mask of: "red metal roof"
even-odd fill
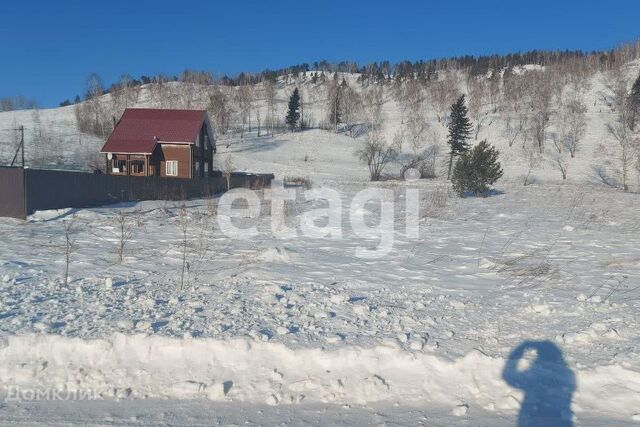
[[[205,119],[207,113],[202,110],[139,109],[126,109],[116,127],[101,150],[102,153],[124,153],[151,154],[157,143],[184,143],[189,144],[194,143]]]

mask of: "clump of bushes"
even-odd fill
[[[499,152],[485,140],[483,140],[468,152],[461,155],[456,162],[453,170],[452,181],[454,191],[463,197],[467,194],[486,196],[489,192],[491,187],[503,174],[500,163],[498,160]]]
[[[302,187],[306,189],[310,189],[312,186],[312,182],[308,177],[296,176],[288,176],[284,177],[284,184],[285,186],[289,186]]]

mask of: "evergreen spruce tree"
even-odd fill
[[[286,123],[292,132],[297,128],[298,121],[300,118],[300,99],[299,92],[296,87],[289,100],[288,107],[288,111],[286,117]]]
[[[472,136],[472,125],[468,117],[467,108],[465,104],[465,97],[463,94],[451,107],[450,122],[448,126],[449,133],[448,136],[448,143],[450,147],[450,158],[448,170],[448,178],[450,180],[454,157],[469,152],[469,145],[467,141]]]
[[[452,177],[452,182],[454,190],[462,197],[465,193],[469,192],[476,195],[486,195],[491,187],[503,174],[500,164],[498,160],[499,152],[484,139],[469,152],[462,154],[455,164]]]

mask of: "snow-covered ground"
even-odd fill
[[[37,212],[26,222],[0,217],[0,394],[0,424],[196,425],[219,424],[298,424],[513,425],[521,414],[548,400],[569,419],[569,402],[575,425],[631,425],[640,422],[640,197],[594,184],[593,166],[602,161],[601,143],[611,144],[605,128],[611,114],[603,99],[603,74],[594,75],[587,96],[587,133],[564,183],[549,161],[534,166],[535,185],[523,186],[521,176],[528,170],[518,146],[509,147],[500,118],[490,116],[479,135],[498,146],[506,175],[489,198],[456,198],[443,180],[367,182],[367,168],[354,155],[362,140],[318,130],[258,138],[254,132],[218,140],[219,160],[231,156],[233,169],[309,178],[313,189],[331,188],[339,193],[343,208],[339,239],[307,237],[299,229],[289,238],[273,232],[274,216],[268,202],[262,200],[260,217],[237,219],[242,226],[257,226],[258,235],[246,240],[223,234],[220,224],[218,200],[154,201],[89,209]],[[25,125],[27,145],[37,129],[45,129],[74,167],[93,156],[103,140],[78,133],[72,106],[53,110],[0,113],[0,162],[13,155],[16,125]],[[358,257],[358,248],[375,249],[379,239],[362,237],[352,226],[348,210],[358,192],[371,186],[391,191],[394,204],[392,251],[377,259]],[[286,206],[285,225],[296,228],[302,214],[326,205],[306,198],[299,187],[296,201]],[[524,343],[538,349],[538,360],[527,350],[520,364],[531,367],[529,379],[518,381],[509,364],[510,353]],[[407,197],[415,189],[421,194],[419,239],[406,231]],[[386,130],[389,141],[402,124],[398,107],[388,93],[385,100]],[[323,103],[305,86],[306,114],[320,122]],[[69,284],[65,285],[65,224],[72,222]],[[121,263],[118,259],[119,224],[123,219],[130,233]],[[430,138],[442,142],[445,129],[430,110]],[[374,227],[381,207],[371,203],[363,211]],[[281,109],[293,85],[277,91]],[[637,73],[637,63],[631,63],[628,74]],[[143,92],[139,105],[148,103]]]
[[[527,398],[522,390],[509,386],[502,377],[510,352],[523,342],[550,340],[564,357],[541,375],[565,375],[568,382],[575,380],[572,404],[576,425],[630,425],[640,420],[640,223],[637,216],[639,196],[596,186],[552,182],[524,187],[517,179],[505,179],[492,197],[457,199],[442,181],[386,182],[375,185],[393,191],[395,203],[393,251],[374,260],[356,256],[356,247],[374,248],[378,241],[356,236],[345,211],[341,239],[274,236],[267,202],[259,219],[243,218],[241,223],[258,226],[259,235],[246,241],[221,234],[214,201],[148,202],[90,209],[37,212],[26,222],[0,218],[0,385],[7,399],[0,409],[0,418],[5,423],[190,424],[278,424],[337,424],[512,425]],[[236,168],[310,177],[314,188],[331,187],[339,192],[346,211],[356,193],[367,187],[366,170],[352,155],[357,146],[352,139],[315,130],[287,137],[235,139],[221,154],[231,153]],[[423,200],[419,239],[405,233],[405,196],[408,189],[419,189]],[[63,285],[65,220],[74,222],[69,286]],[[121,263],[117,263],[117,221],[123,211],[132,232]],[[95,401],[33,401],[33,390],[58,392],[100,399]],[[299,194],[285,221],[294,227],[300,214],[319,207]],[[187,227],[187,273],[180,290],[185,223]]]

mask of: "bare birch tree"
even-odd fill
[[[202,71],[184,70],[180,77],[180,84],[173,87],[177,91],[176,96],[181,108],[189,109],[198,108],[204,108],[208,102],[208,90],[213,83],[213,76],[208,72]]]
[[[115,229],[117,245],[116,251],[118,264],[123,262],[126,248],[133,236],[134,229],[138,223],[138,216],[136,213],[128,212],[124,209],[119,209],[114,216],[113,221],[115,225]]]
[[[233,112],[231,108],[231,104],[228,97],[219,86],[213,86],[209,98],[209,102],[207,106],[207,110],[212,118],[213,118],[215,131],[218,134],[222,135],[226,134],[229,128]]]
[[[250,85],[244,84],[236,88],[234,95],[234,102],[236,106],[236,112],[238,116],[238,119],[241,125],[241,138],[245,137],[244,136],[245,128],[248,122],[249,127],[249,131],[251,130],[250,117],[251,108],[252,102],[252,91]]]
[[[445,121],[447,115],[451,106],[460,95],[458,87],[458,79],[454,71],[449,72],[440,72],[438,78],[430,83],[427,87],[430,98],[436,110],[437,118],[439,122]]]
[[[586,113],[587,109],[581,98],[572,98],[561,104],[561,111],[559,115],[560,125],[560,138],[562,146],[569,151],[571,158],[574,158],[581,142],[586,132]]]
[[[392,147],[387,146],[385,139],[381,131],[376,129],[368,132],[363,147],[356,152],[361,161],[367,164],[371,181],[380,181],[386,168],[397,156],[397,151]]]
[[[521,147],[522,149],[521,153],[525,164],[525,173],[523,176],[523,184],[526,186],[531,184],[531,175],[534,169],[540,164],[541,160],[541,155],[537,147],[533,147],[531,143],[523,143]]]
[[[127,74],[123,74],[120,78],[117,84],[112,87],[111,94],[112,109],[111,113],[116,117],[120,117],[126,108],[134,106],[138,100],[139,94],[139,86],[135,85],[132,77]]]
[[[190,230],[189,228],[191,219],[188,211],[185,205],[183,205],[180,210],[179,216],[180,234],[181,265],[180,274],[180,292],[184,289],[189,272],[190,266],[187,256],[189,238],[188,234]]]
[[[534,71],[527,74],[528,98],[527,103],[531,133],[540,153],[544,152],[547,136],[547,132],[552,112],[552,102],[554,94],[554,87],[551,83],[550,76],[542,71]]]
[[[274,132],[276,113],[276,97],[275,84],[270,80],[265,80],[264,84],[265,100],[267,112],[266,120],[270,129],[270,132],[273,137]]]
[[[630,119],[631,114],[630,107],[628,100],[628,88],[624,68],[620,68],[613,70],[610,74],[610,81],[606,84],[611,96],[610,106],[614,115],[614,119],[606,125],[608,133],[616,143],[616,155],[618,166],[618,173],[621,185],[624,191],[628,191],[629,178],[630,172],[637,158],[639,144],[638,139],[630,127],[631,122]]]
[[[488,115],[484,108],[489,91],[486,81],[483,79],[477,79],[473,78],[468,81],[469,103],[469,112],[476,125],[474,135],[474,139],[477,140],[480,131],[482,127],[488,119]]]
[[[63,278],[65,286],[68,286],[69,282],[69,276],[71,261],[72,257],[76,250],[77,230],[75,222],[76,218],[74,214],[68,219],[63,221],[64,239],[63,245],[64,257],[64,265]]]
[[[526,114],[510,113],[505,113],[505,120],[504,135],[507,139],[510,148],[519,138],[525,145],[527,142],[527,133],[528,123],[527,121],[528,117]]]
[[[104,138],[107,136],[110,118],[105,118],[105,114],[103,103],[101,97],[104,92],[103,83],[101,78],[96,73],[92,73],[87,79],[86,86],[86,101],[75,105],[75,113],[78,127],[82,132],[86,132]]]
[[[338,76],[335,72],[333,76],[327,83],[326,88],[326,108],[327,122],[336,132],[338,131],[341,118],[340,91],[340,84],[338,81]]]
[[[362,101],[360,95],[349,85],[343,80],[340,94],[341,98],[342,112],[342,119],[346,126],[349,136],[353,137],[353,130],[362,111]]]
[[[161,75],[156,75],[149,86],[150,95],[151,99],[153,105],[159,108],[169,108],[172,104],[172,97],[170,96],[169,79],[167,76]]]
[[[385,169],[396,157],[398,151],[393,147],[389,147],[386,142],[383,131],[385,119],[383,108],[384,101],[383,88],[380,86],[371,86],[364,92],[363,99],[363,103],[365,118],[369,127],[363,147],[359,150],[356,153],[360,160],[368,165],[370,181],[377,181],[381,179]]]
[[[524,95],[527,93],[527,83],[525,75],[516,74],[515,75],[511,69],[504,70],[502,81],[503,81],[502,88],[502,101],[504,109],[514,113],[520,113],[525,99]]]
[[[363,110],[365,121],[372,127],[378,126],[378,127],[383,125],[385,121],[385,116],[383,111],[384,101],[384,90],[382,86],[370,86],[364,91],[362,96],[363,100]]]

